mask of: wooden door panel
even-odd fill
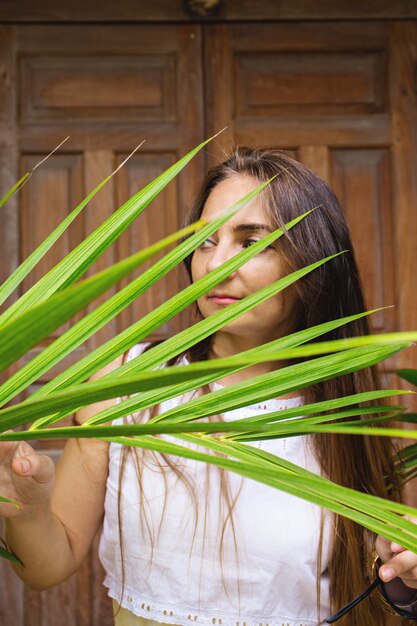
[[[164,55],[150,54],[133,54],[128,56],[98,55],[56,56],[52,61],[49,56],[36,53],[21,57],[20,62],[21,92],[21,116],[23,123],[36,121],[49,123],[53,121],[95,121],[100,120],[117,122],[124,119],[147,121],[163,120],[174,121],[176,117],[176,109],[175,56],[172,52]]]
[[[412,259],[416,257],[417,217],[415,210],[417,201],[415,167],[417,160],[417,99],[412,77],[417,62],[416,25],[412,23],[322,23],[313,24],[231,24],[211,25],[205,29],[205,39],[208,105],[208,133],[228,124],[226,141],[230,144],[265,145],[296,152],[299,159],[323,176],[335,189],[347,213],[363,275],[366,296],[370,307],[396,305],[373,316],[373,324],[380,331],[416,328],[417,292]],[[388,368],[417,366],[417,355],[415,347],[388,361]],[[219,150],[212,152],[212,163],[222,156]]]
[[[237,106],[236,117],[248,116],[253,117],[292,115],[314,116],[319,115],[350,115],[381,112],[385,110],[386,90],[385,79],[386,56],[383,51],[355,52],[338,52],[334,51],[316,52],[307,51],[287,52],[281,50],[277,52],[237,52],[235,59],[236,100]]]
[[[133,149],[145,138],[146,143],[93,199],[39,266],[25,281],[24,288],[28,287],[86,235],[90,233],[141,187],[203,140],[201,29],[197,24],[182,25],[138,26],[21,26],[2,29],[0,91],[2,98],[0,108],[0,193],[17,180],[20,171],[30,169],[66,137],[71,136],[59,151],[38,168],[20,194],[6,208],[7,233],[2,231],[1,265],[2,279],[45,238],[47,234],[105,177],[109,176]],[[102,585],[103,572],[97,556],[97,538],[89,556],[78,573],[56,588],[40,594],[25,588],[5,563],[1,562],[0,605],[0,623],[22,626],[106,626],[112,623],[111,604]],[[178,229],[181,217],[195,193],[203,172],[204,155],[199,155],[130,228],[90,269],[91,274]],[[21,396],[25,397],[62,370],[175,293],[184,282],[179,272],[171,272],[169,276],[75,351],[73,355],[34,382]],[[61,453],[62,441],[34,444],[57,461]],[[156,331],[154,337],[163,338],[175,332],[184,319],[175,319]],[[22,362],[28,362],[49,340],[33,350]],[[79,316],[53,334],[59,337]],[[95,301],[104,302],[114,290]]]
[[[333,187],[346,212],[354,241],[358,263],[366,290],[368,308],[374,308],[392,305],[395,301],[395,294],[393,277],[394,261],[393,249],[394,243],[394,234],[392,226],[392,193],[390,179],[391,168],[389,151],[385,149],[375,150],[331,150],[331,176]],[[395,317],[393,309],[385,309],[372,315],[372,327],[378,331],[390,331],[394,329]]]
[[[124,26],[19,26],[14,29],[14,67],[27,102],[20,96],[17,108],[26,121],[19,126],[19,141],[21,149],[44,152],[66,133],[71,135],[71,143],[65,150],[108,150],[130,152],[143,139],[147,140],[150,152],[169,150],[180,155],[201,141],[203,133],[201,52],[201,29],[197,24],[148,26],[138,25]],[[187,170],[191,181],[180,193],[192,198],[203,161],[197,159]]]
[[[230,143],[237,142],[243,145],[257,145],[261,143],[283,149],[307,146],[359,147],[378,147],[388,145],[391,137],[390,118],[389,114],[375,114],[371,120],[355,116],[342,116],[338,119],[333,116],[287,116],[269,118],[265,117],[256,119],[244,118],[234,121],[232,115],[220,115],[218,122],[214,126],[220,129],[228,118],[228,132],[224,139]],[[213,153],[213,162],[220,158],[220,153]]]
[[[392,121],[391,146],[393,165],[392,180],[396,235],[395,254],[395,267],[397,279],[397,312],[399,329],[417,329],[417,287],[416,270],[417,248],[417,178],[416,174],[417,154],[417,101],[416,78],[417,56],[417,24],[415,20],[407,23],[395,23],[390,30],[390,57],[389,66],[391,115]],[[417,368],[417,347],[401,352],[400,359],[401,367]],[[413,402],[414,410],[417,411],[417,402]]]
[[[179,229],[180,216],[177,201],[177,181],[174,180],[151,204],[119,239],[116,246],[117,256],[120,260],[150,245],[154,242]],[[132,157],[117,177],[116,186],[117,201],[120,205],[138,190],[174,163],[174,155],[164,154],[140,154]],[[170,280],[162,280],[158,282],[141,296],[127,309],[120,314],[117,324],[119,330],[132,324],[165,302],[176,293],[179,282],[178,270],[174,270],[170,275]],[[179,330],[179,319],[174,319],[166,323],[150,335],[150,339],[158,340],[172,335]],[[131,276],[137,276],[145,272],[157,259],[161,258],[164,254],[160,254],[153,260],[147,263]],[[123,154],[118,156],[118,160],[122,161],[127,156]]]
[[[255,145],[263,142],[281,148],[322,145],[387,145],[390,141],[390,117],[387,109],[388,95],[387,79],[389,30],[386,24],[356,24],[352,26],[343,23],[323,24],[272,24],[208,26],[205,30],[207,75],[208,119],[208,132],[228,125],[228,140]]]
[[[81,201],[83,186],[82,176],[83,172],[82,155],[78,154],[52,156],[42,165],[27,185],[23,187],[20,196],[20,256],[21,260],[25,259],[44,239],[48,231],[52,232],[74,207]],[[25,279],[22,284],[22,292],[26,291],[52,267],[56,264],[78,244],[82,241],[85,234],[84,214],[82,213],[60,238],[58,245],[52,247],[48,253]],[[23,154],[21,158],[21,174],[29,171],[48,155],[44,154],[31,155]]]
[[[144,138],[149,142],[92,202],[33,274],[25,282],[25,288],[54,264],[61,252],[66,252],[96,227],[133,193],[202,139],[200,36],[198,26],[174,26],[110,28],[73,27],[20,27],[15,30],[13,71],[18,78],[14,115],[17,124],[18,148],[24,169],[29,168],[69,133],[71,139],[61,148],[59,156],[53,156],[36,171],[20,199],[20,220],[15,233],[21,244],[21,258],[25,257],[45,236],[104,176],[108,176],[125,156]],[[93,266],[96,271],[127,253],[136,251],[145,241],[150,242],[178,228],[180,217],[195,192],[203,160],[198,158],[190,164],[180,184],[174,182],[140,220],[151,220],[153,228],[132,226],[138,237],[129,234]],[[145,309],[141,304],[140,311],[146,311],[179,289],[179,273],[171,273],[161,288],[147,296]],[[88,342],[85,349],[90,350],[134,318],[126,313]],[[163,338],[179,327],[178,321],[157,331]]]

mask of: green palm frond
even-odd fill
[[[201,222],[172,235],[150,247],[123,260],[95,275],[86,279],[55,294],[49,298],[14,316],[0,328],[0,371],[3,371],[60,326],[110,288],[144,263],[181,237],[202,226]]]
[[[210,463],[311,501],[417,551],[415,527],[401,516],[417,511],[407,506],[348,489],[250,445],[252,441],[317,433],[363,434],[417,438],[415,430],[392,427],[389,419],[407,424],[414,421],[403,405],[382,404],[367,407],[366,403],[400,396],[404,401],[410,392],[402,390],[371,391],[323,402],[317,402],[298,407],[228,422],[227,412],[304,388],[376,364],[417,341],[417,332],[395,333],[333,341],[318,341],[325,334],[373,312],[366,312],[305,329],[232,357],[166,367],[164,363],[179,356],[232,321],[337,256],[322,259],[287,276],[206,318],[145,352],[98,380],[87,382],[89,377],[179,313],[284,234],[279,228],[188,287],[71,366],[67,368],[24,401],[4,406],[50,370],[180,263],[268,184],[264,182],[212,222],[195,224],[89,278],[79,281],[86,271],[207,142],[203,142],[132,197],[0,316],[0,370],[8,367],[121,278],[171,244],[177,244],[147,270],[78,321],[6,380],[0,387],[0,441],[82,437],[95,438]],[[146,423],[111,423],[116,420],[171,400],[254,364],[274,360],[287,362],[285,367],[193,398],[179,407],[159,413]],[[5,300],[108,179],[97,186],[0,288],[0,303]],[[59,421],[81,407],[101,400],[129,396],[86,421],[82,426],[60,427]],[[417,443],[400,452],[398,463],[405,479],[417,472]],[[4,197],[0,206],[28,180],[26,174]],[[286,224],[285,229],[297,228],[298,221],[309,218],[309,211]],[[0,557],[15,559],[5,547],[0,549]],[[26,425],[25,431],[9,432]],[[220,414],[226,419],[213,419]]]
[[[3,304],[9,295],[21,284],[24,279],[46,254],[90,201],[107,183],[117,172],[122,165],[121,164],[113,173],[98,184],[70,213],[22,263],[15,270],[0,287],[0,304]],[[36,168],[44,162],[50,155],[35,166],[31,172],[26,173],[6,195],[0,202],[0,207],[4,203],[26,183]],[[61,146],[63,141],[51,154]]]
[[[229,213],[206,225],[192,237],[183,242],[157,262],[148,270],[98,307],[73,326],[15,374],[8,381],[0,390],[0,407],[7,402],[28,386],[101,328],[170,271],[174,268],[208,237],[236,212],[256,195],[255,191],[246,196],[231,209]],[[59,379],[55,379],[52,384],[42,388],[38,393],[46,393],[52,388],[57,388],[63,380],[73,382],[67,370]],[[150,247],[162,249],[166,239]],[[85,378],[98,369],[102,365],[98,365],[95,369],[88,369]],[[80,363],[75,369],[80,370]],[[77,380],[84,379],[78,375]],[[265,186],[261,185],[258,191]],[[280,230],[277,235],[281,234]]]
[[[8,547],[1,547],[0,545],[0,558],[4,558],[7,560],[11,561],[11,562],[22,566],[23,564],[21,560],[12,552],[11,552],[6,548]],[[5,546],[4,542],[3,543]]]
[[[396,465],[403,484],[417,477],[417,443],[415,443],[402,448],[398,451],[396,459]],[[401,369],[396,372],[399,376],[417,388],[417,369]],[[403,423],[417,424],[417,414],[415,413],[407,412],[402,414],[400,420]],[[417,431],[417,430],[404,429],[404,432],[410,435],[408,438],[413,439],[412,433]],[[400,437],[404,437],[403,433]]]
[[[210,138],[195,148],[129,199],[90,235],[86,238],[51,270],[4,312],[0,317],[0,328],[16,314],[21,314],[30,307],[46,299],[56,292],[71,285],[87,271],[91,266],[128,227],[142,212],[150,203],[185,166],[210,140]]]
[[[409,369],[401,369],[397,371],[397,374],[405,380],[417,387],[417,370]]]

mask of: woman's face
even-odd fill
[[[191,266],[192,280],[196,281],[263,237],[276,228],[262,207],[258,195],[253,199],[196,250],[193,256]],[[282,278],[286,274],[277,244],[261,252],[233,273],[219,285],[197,301],[198,307],[203,317],[207,317],[229,305]],[[293,287],[289,287],[241,316],[223,328],[220,332],[241,337],[258,346],[293,331],[296,326],[297,293]],[[230,206],[256,187],[258,183],[250,176],[234,175],[220,182],[213,190],[207,200],[201,216],[210,221],[218,217]]]

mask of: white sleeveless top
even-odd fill
[[[141,466],[143,491],[142,506],[133,454],[129,455],[124,474],[121,501],[125,570],[124,586],[122,575],[118,512],[118,487],[121,445],[111,443],[103,530],[98,551],[106,573],[104,582],[110,597],[137,616],[168,624],[215,626],[316,626],[321,623],[317,613],[316,574],[321,508],[298,498],[229,472],[225,474],[231,496],[234,500],[233,525],[224,521],[229,509],[221,493],[219,468],[188,459],[171,458],[199,496],[194,503],[183,480],[169,467],[162,472],[155,456],[148,451]],[[270,440],[251,444],[318,473],[319,467],[308,445],[308,438],[299,436],[286,439]],[[301,398],[271,400],[226,413],[225,419],[230,420],[301,405]],[[324,620],[329,615],[329,583],[327,573],[330,533],[329,522],[326,518],[324,537],[321,580],[320,619]],[[183,397],[162,403],[160,413],[189,399]],[[135,346],[129,353],[130,360],[143,350],[143,346]]]

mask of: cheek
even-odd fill
[[[195,252],[192,257],[190,266],[191,282],[195,282],[199,277],[198,268],[199,270],[199,264],[197,259],[196,258],[196,252]]]
[[[299,323],[302,307],[300,298],[297,290],[295,286],[291,285],[284,290],[281,294],[281,301],[282,311],[285,316],[290,317],[293,321],[293,329],[297,328]]]
[[[274,258],[271,260],[266,260],[259,255],[251,260],[246,267],[243,268],[242,275],[244,274],[245,280],[250,284],[253,291],[254,291],[267,286],[281,279],[285,274],[281,268],[281,263]]]
[[[300,306],[298,294],[294,286],[290,286],[285,289],[263,303],[263,309],[266,316],[275,317],[273,316],[282,317],[290,317],[298,320]]]

